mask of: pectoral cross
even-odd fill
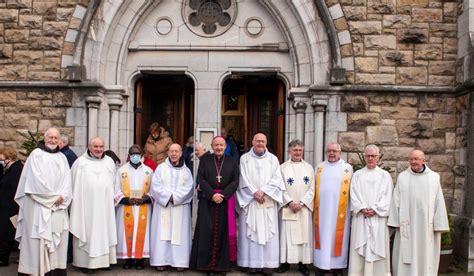
[[[220,175],[218,175],[216,176],[218,183],[221,183],[221,180],[222,176]]]

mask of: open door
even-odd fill
[[[167,131],[174,142],[184,145],[189,137],[194,135],[194,84],[192,80],[184,75],[155,75],[151,74],[145,76],[137,81],[136,85],[135,104],[135,142],[143,147],[148,136],[148,128],[150,124],[156,121]]]
[[[273,76],[238,76],[225,81],[223,86],[222,105],[222,127],[226,128],[229,134],[232,134],[240,147],[242,153],[247,152],[252,146],[253,135],[259,131],[265,133],[267,137],[267,146],[268,150],[277,156],[282,163],[284,156],[284,135],[285,101],[285,87],[282,81]]]

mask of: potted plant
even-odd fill
[[[441,249],[440,253],[439,270],[438,268],[439,273],[447,273],[450,265],[452,256],[453,248],[454,226],[452,217],[448,215],[449,229],[449,231],[447,232],[442,233],[441,238]]]

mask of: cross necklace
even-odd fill
[[[221,174],[220,174],[223,167],[225,156],[224,154],[222,157],[222,162],[220,168],[218,168],[216,158],[214,154],[214,162],[217,174],[216,178],[218,183],[220,184],[221,182],[222,177]]]

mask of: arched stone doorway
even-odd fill
[[[189,134],[196,134],[197,129],[213,129],[217,135],[222,124],[222,94],[225,81],[235,74],[256,76],[271,75],[279,76],[281,89],[277,105],[287,107],[279,110],[282,123],[278,145],[284,144],[294,138],[306,139],[308,159],[313,159],[315,133],[313,125],[318,117],[310,110],[313,100],[309,92],[311,85],[322,85],[328,83],[327,72],[331,62],[330,49],[326,33],[314,2],[274,1],[247,1],[232,1],[232,7],[225,7],[218,13],[228,13],[230,21],[219,22],[215,29],[192,20],[192,14],[197,11],[186,1],[102,1],[97,8],[84,37],[80,37],[77,55],[86,73],[86,79],[102,84],[104,88],[93,95],[76,94],[77,102],[81,102],[90,119],[84,124],[76,126],[76,138],[85,144],[92,132],[109,138],[111,148],[123,156],[130,145],[144,137],[137,137],[135,111],[137,96],[137,81],[149,74],[186,75],[194,81],[194,97],[193,116]],[[284,160],[285,147],[281,146],[277,154]],[[142,122],[139,132],[143,135],[146,122]],[[100,122],[96,125],[92,124],[94,117]]]
[[[135,134],[134,142],[143,146],[148,136],[148,126],[157,121],[168,133],[172,140],[176,143],[184,145],[189,137],[193,136],[194,120],[194,85],[193,80],[184,75],[168,74],[143,74],[145,75],[136,81],[134,113],[135,128],[134,132]]]
[[[252,137],[257,132],[262,132],[266,134],[267,138],[267,148],[282,161],[284,157],[285,139],[285,110],[286,102],[285,95],[286,89],[284,83],[274,75],[239,75],[235,74],[224,82],[222,90],[222,110],[221,114],[222,126],[227,129],[228,133],[232,135],[236,141],[241,153],[246,152],[252,147]]]

